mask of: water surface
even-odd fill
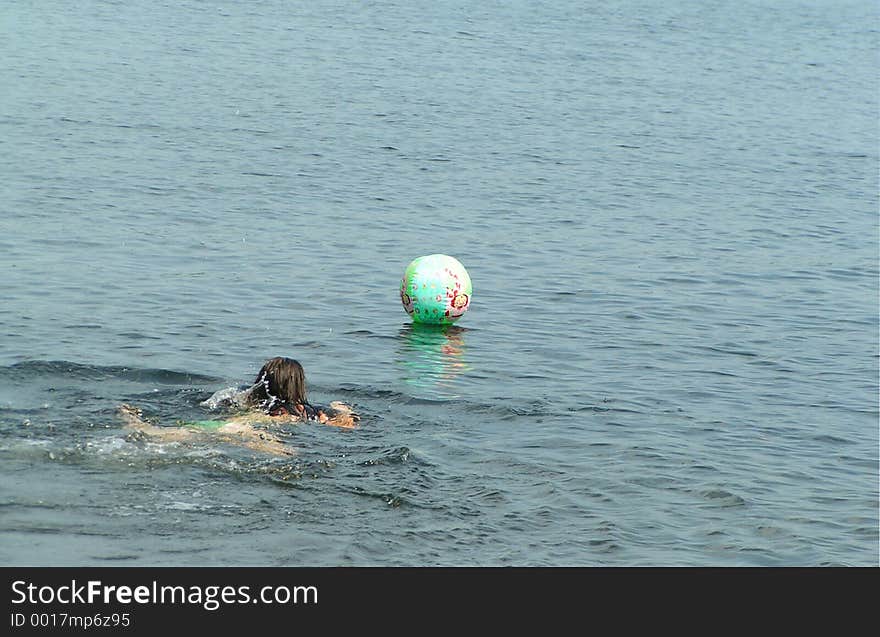
[[[0,416],[0,562],[33,565],[873,565],[878,564],[878,86],[877,7],[871,2],[780,2],[464,3],[216,3],[192,1],[142,3],[6,3],[0,16]],[[301,425],[285,434],[298,455],[282,460],[220,445],[158,445],[126,437],[115,407],[129,401],[161,423],[212,417],[198,404],[218,389],[249,382],[266,357],[291,355],[305,364],[314,401],[347,400],[364,415],[355,432]],[[448,333],[414,329],[396,297],[399,280],[412,257],[438,252],[454,255],[468,268],[475,289],[471,311]]]

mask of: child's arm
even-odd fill
[[[351,407],[339,401],[332,401],[330,404],[329,414],[319,410],[319,420],[323,423],[334,426],[345,428],[353,428],[357,426],[357,422],[360,420],[360,416],[352,411]]]

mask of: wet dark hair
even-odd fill
[[[276,357],[267,361],[259,371],[248,399],[249,403],[260,408],[269,413],[283,407],[290,413],[294,413],[295,405],[310,407],[307,400],[305,374],[302,365],[294,359],[283,357]]]

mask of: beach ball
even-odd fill
[[[453,257],[441,254],[432,254],[414,259],[406,268],[400,286],[400,296],[404,308],[416,323],[447,325],[456,321],[466,312],[471,302],[472,288],[470,277],[462,264]]]

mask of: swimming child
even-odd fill
[[[119,411],[129,429],[152,440],[171,442],[202,440],[210,437],[274,455],[293,455],[293,450],[269,430],[283,424],[305,421],[313,421],[344,428],[354,428],[360,417],[347,405],[338,401],[331,402],[328,409],[319,408],[310,404],[307,399],[304,369],[298,361],[284,357],[276,357],[267,361],[260,370],[253,384],[234,403],[246,408],[246,412],[225,419],[183,423],[175,427],[156,426],[144,420],[141,410],[126,404],[121,405]]]
[[[331,416],[324,410],[313,406],[307,401],[304,369],[298,361],[284,357],[276,357],[267,361],[259,371],[254,384],[248,392],[245,400],[247,405],[257,408],[271,416],[282,416],[289,415],[298,417],[303,420],[310,420],[342,427],[353,427],[357,418],[348,406],[336,401],[330,403]]]

